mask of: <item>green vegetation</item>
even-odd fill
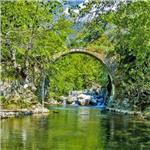
[[[76,90],[83,90],[87,88],[91,88],[93,86],[106,86],[107,80],[107,73],[105,70],[105,69],[99,61],[94,61],[96,60],[90,57],[91,56],[86,56],[82,54],[75,54],[73,55],[67,56],[62,59],[58,60],[54,65],[54,69],[52,74],[49,79],[50,81],[50,90],[49,88],[50,94],[49,92],[50,96],[52,94],[62,96],[60,95],[65,95],[67,96],[69,91]]]
[[[67,48],[65,44],[66,39],[70,31],[70,22],[66,20],[64,15],[61,15],[62,11],[62,4],[57,2],[51,2],[47,3],[42,2],[12,1],[14,2],[4,1],[2,4],[2,36],[3,40],[2,41],[2,66],[4,63],[2,74],[2,78],[7,76],[9,78],[15,77],[21,81],[28,82],[28,79],[34,83],[35,75],[40,77],[41,72],[47,69],[47,64],[52,54],[61,50],[65,50]],[[54,14],[57,9],[58,14],[56,15]],[[36,67],[37,72],[34,71]]]
[[[79,37],[83,36],[81,44],[84,43],[84,46],[93,49],[100,51],[102,49],[110,56],[116,58],[113,63],[116,64],[115,79],[116,83],[115,83],[117,90],[117,99],[123,100],[124,97],[128,98],[133,109],[144,110],[150,103],[150,15],[149,17],[150,9],[150,1],[136,1],[120,2],[116,7],[116,3],[112,1],[104,1],[100,2],[95,0],[96,1],[90,1],[87,3],[85,8],[81,9],[80,18],[87,15],[91,16],[89,12],[94,8],[96,17],[86,24],[81,33],[77,37],[77,43]]]
[[[52,56],[59,52],[67,50],[70,48],[83,47],[90,51],[100,53],[104,53],[110,61],[110,68],[114,77],[116,88],[117,88],[116,99],[120,104],[124,98],[128,98],[132,109],[143,110],[150,105],[150,22],[150,1],[138,1],[120,2],[92,0],[87,3],[85,3],[83,8],[79,8],[81,12],[77,15],[70,14],[75,18],[67,17],[65,16],[63,3],[56,1],[27,1],[17,0],[15,1],[5,1],[1,2],[1,17],[2,21],[1,26],[2,35],[1,72],[2,85],[3,89],[11,89],[1,94],[10,100],[12,95],[18,93],[20,89],[27,88],[44,101],[45,96],[51,97],[65,95],[71,90],[81,90],[98,84],[104,86],[106,86],[108,74],[103,66],[95,60],[89,57],[77,54],[68,56],[54,64],[52,63]],[[80,24],[75,22],[76,18],[74,17],[78,17],[78,20],[85,20]],[[79,26],[77,31],[74,26]],[[96,13],[89,13],[93,11]]]

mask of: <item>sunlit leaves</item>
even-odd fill
[[[69,20],[66,19],[63,13],[63,4],[57,1],[29,1],[17,0],[15,1],[2,1],[2,14],[1,12],[2,20],[2,47],[3,51],[2,52],[3,60],[6,65],[11,64],[11,67],[14,67],[13,63],[16,63],[16,67],[21,67],[24,72],[28,72],[24,69],[28,69],[29,76],[33,79],[33,70],[38,71],[38,75],[44,71],[48,71],[49,66],[52,55],[58,52],[63,51],[67,49],[67,45],[66,41],[68,36],[71,32],[70,28],[71,24]],[[11,59],[13,54],[13,60]],[[25,65],[28,64],[28,66]]]
[[[64,58],[65,59],[60,60],[53,66],[55,71],[53,73],[50,77],[50,93],[53,92],[54,92],[58,95],[63,95],[63,94],[67,95],[68,94],[70,90],[80,90],[84,89],[89,88],[96,85],[105,86],[107,81],[107,73],[106,71],[100,63],[92,58],[79,54],[75,54],[73,55],[69,55]]]
[[[85,26],[86,28],[82,30],[81,38],[83,39],[82,42],[84,41],[83,45],[88,47],[88,49],[92,49],[96,51],[107,50],[105,51],[108,55],[111,53],[116,56],[118,65],[116,73],[117,87],[119,91],[119,96],[123,93],[123,97],[126,96],[133,102],[136,98],[136,105],[142,105],[143,110],[145,104],[150,104],[149,94],[150,84],[150,50],[150,2],[148,1],[99,1],[95,4],[93,1],[89,1],[82,10],[81,16],[88,16],[93,7],[98,14],[88,22],[87,22]],[[147,92],[146,97],[148,99],[143,99],[142,94]],[[120,88],[118,83],[119,81],[120,78]]]

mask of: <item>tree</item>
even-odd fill
[[[146,106],[149,106],[150,102],[149,96],[150,92],[150,69],[149,71],[150,65],[150,33],[149,35],[150,27],[150,19],[149,15],[150,11],[150,1],[123,1],[119,2],[111,1],[92,1],[92,0],[87,3],[85,3],[85,7],[81,9],[81,13],[80,17],[86,17],[91,18],[85,22],[85,28],[81,36],[84,42],[83,46],[93,47],[101,52],[101,48],[105,46],[105,45],[110,48],[109,51],[106,51],[107,54],[116,57],[115,64],[117,61],[117,68],[115,76],[116,78],[116,85],[118,89],[117,98],[123,100],[126,96],[130,101],[130,105],[131,103],[132,108],[137,107],[137,109],[144,110]],[[105,42],[101,42],[102,39],[105,39]]]
[[[3,1],[2,4],[2,63],[6,65],[3,69],[7,66],[13,70],[11,74],[8,75],[12,76],[21,77],[21,80],[24,80],[24,83],[30,82],[35,79],[33,75],[36,68],[40,68],[41,73],[46,66],[47,68],[47,63],[50,59],[51,55],[66,48],[66,41],[68,34],[71,30],[69,29],[71,24],[68,20],[66,20],[63,14],[63,7],[62,3],[55,1],[49,2],[31,1],[33,2],[23,1]]]
[[[45,85],[45,77],[50,67],[50,60],[52,55],[57,52],[67,49],[67,38],[71,31],[71,22],[66,19],[63,12],[63,3],[56,1],[25,1],[21,0],[21,1],[16,0],[14,1],[3,1],[1,7],[2,29],[2,65],[1,63],[2,69],[2,80],[11,83],[12,89],[17,90],[23,85],[26,89],[28,87],[32,89],[39,87],[39,83],[41,88],[41,93],[43,93],[43,88]]]
[[[121,87],[125,89],[123,93],[128,97],[132,105],[137,106],[142,110],[145,109],[146,106],[150,105],[150,101],[149,97],[150,91],[149,92],[150,86],[150,33],[149,35],[150,27],[150,16],[148,15],[150,12],[149,7],[150,9],[150,2],[148,1],[138,1],[136,2],[130,2],[126,4],[121,3],[119,6],[117,11],[115,12],[113,17],[114,21],[113,23],[117,26],[115,40],[115,48],[116,52],[120,55],[119,60],[118,72],[117,72],[120,77],[122,76]]]

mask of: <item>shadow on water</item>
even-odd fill
[[[21,118],[14,118],[1,121],[1,144],[2,150],[149,150],[150,144],[150,122],[144,122],[128,116],[116,115],[106,112],[101,112],[99,108],[79,107],[70,107],[50,107],[51,113],[46,116],[40,116],[40,115]]]

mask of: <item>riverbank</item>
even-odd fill
[[[31,115],[36,114],[42,114],[49,113],[50,111],[50,110],[46,108],[42,108],[41,106],[39,107],[35,107],[31,109],[10,109],[12,110],[6,109],[1,109],[0,112],[0,117],[1,119],[5,119],[15,117],[19,117]],[[150,120],[150,113],[146,114],[142,112],[138,111],[132,111],[120,109],[114,108],[106,107],[106,111],[107,111],[117,114],[132,115],[142,119]],[[56,106],[55,104],[54,106]]]
[[[131,115],[137,116],[138,117],[142,119],[145,119],[150,120],[150,113],[145,113],[138,111],[132,111],[120,109],[114,108],[106,107],[106,111],[107,111],[118,114]]]
[[[41,108],[37,107],[39,108],[29,109],[14,109],[16,110],[12,109],[14,110],[2,109],[0,111],[0,117],[1,119],[5,119],[15,117],[19,117],[31,115],[36,114],[49,113],[49,110],[46,108],[39,107]]]

